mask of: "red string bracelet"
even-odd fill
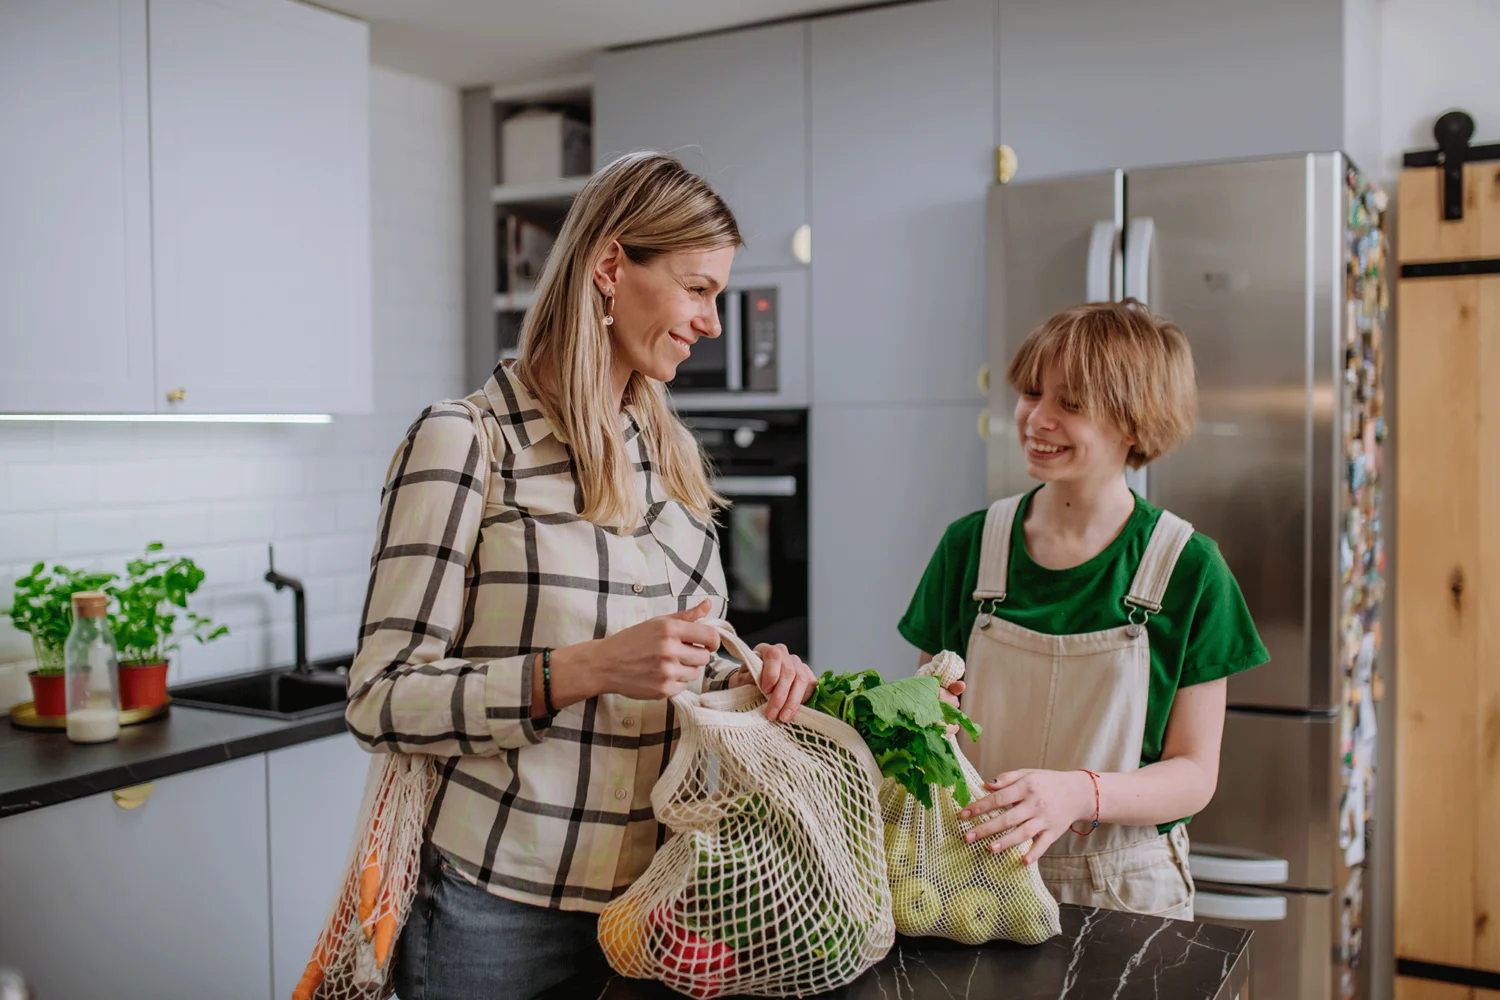
[[[1089,829],[1081,831],[1075,829],[1073,824],[1068,829],[1080,836],[1087,836],[1099,827],[1100,805],[1100,798],[1098,782],[1099,775],[1087,769],[1080,768],[1079,770],[1091,777],[1094,786],[1095,808],[1092,820]]]

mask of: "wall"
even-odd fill
[[[1383,153],[1380,169],[1382,178],[1392,183],[1401,170],[1401,153],[1409,149],[1434,147],[1431,125],[1442,112],[1459,107],[1472,115],[1476,122],[1475,143],[1500,141],[1500,62],[1494,55],[1500,40],[1500,6],[1490,0],[1381,0],[1382,24],[1381,145]]]
[[[371,80],[373,314],[375,413],[365,417],[338,418],[330,425],[0,424],[0,607],[8,606],[12,581],[38,559],[115,569],[152,539],[195,558],[208,574],[193,608],[231,626],[231,636],[206,647],[186,646],[172,666],[174,682],[291,661],[293,654],[292,593],[276,593],[264,581],[267,543],[275,543],[277,569],[302,578],[307,587],[310,656],[349,652],[355,645],[382,480],[393,448],[422,405],[469,390],[463,384],[462,275],[459,97],[453,89],[375,66]],[[30,655],[29,641],[0,618],[0,662]],[[26,686],[18,671],[0,668],[0,699]]]

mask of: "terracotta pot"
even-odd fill
[[[65,674],[56,674],[44,675],[36,671],[31,671],[28,675],[31,687],[36,713],[44,717],[62,717],[66,715],[67,703]]]
[[[126,710],[155,707],[165,703],[167,696],[166,684],[168,665],[166,661],[148,664],[120,664],[119,671],[121,710]]]

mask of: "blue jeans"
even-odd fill
[[[606,965],[597,941],[597,915],[532,906],[496,896],[467,881],[440,853],[425,847],[419,889],[397,946],[396,987],[399,1000],[517,1000],[535,996],[573,975]]]

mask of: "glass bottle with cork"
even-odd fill
[[[66,733],[69,740],[76,743],[102,743],[116,739],[119,733],[118,658],[115,642],[107,617],[107,595],[96,590],[72,594],[73,625],[64,647],[67,700]]]

